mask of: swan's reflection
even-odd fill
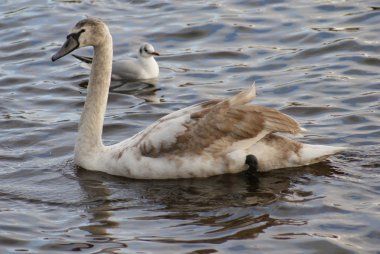
[[[150,181],[128,179],[79,169],[77,173],[80,185],[87,196],[87,212],[90,218],[89,226],[81,227],[95,237],[107,237],[114,242],[121,238],[125,240],[173,243],[220,243],[231,240],[255,238],[269,228],[281,225],[298,225],[308,222],[295,219],[282,219],[271,215],[271,207],[279,202],[293,202],[296,195],[297,202],[307,201],[315,197],[312,192],[303,192],[294,187],[298,181],[307,182],[314,176],[333,176],[340,173],[327,162],[309,166],[300,168],[279,170],[260,174],[259,182],[248,179],[244,173],[233,175],[224,175],[202,179],[164,180]],[[289,196],[293,196],[293,200],[289,200]],[[186,232],[192,227],[191,233]]]

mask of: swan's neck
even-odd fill
[[[96,152],[102,151],[104,147],[102,141],[102,132],[107,102],[111,77],[113,48],[112,50],[112,36],[105,37],[106,41],[100,45],[94,47],[94,54],[90,76],[87,91],[87,95],[83,112],[80,119],[78,136],[75,148],[75,159],[81,165],[83,160],[87,160],[92,156],[96,156]]]

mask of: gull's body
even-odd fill
[[[130,58],[122,60],[113,61],[112,66],[112,73],[111,78],[114,80],[138,80],[153,79],[158,78],[159,74],[159,67],[154,57],[160,55],[154,49],[152,45],[148,43],[144,43],[140,45],[137,58]],[[90,70],[92,66],[92,58],[90,57],[79,56],[73,54],[73,56],[83,62],[87,66]]]
[[[248,168],[245,162],[247,155],[254,155],[258,159],[258,171],[267,171],[278,168],[291,167],[306,165],[320,161],[332,154],[342,151],[343,148],[317,145],[306,145],[273,133],[282,132],[296,134],[302,130],[294,119],[273,109],[248,104],[255,96],[255,87],[253,86],[228,99],[209,101],[174,112],[160,119],[139,133],[119,143],[109,146],[104,146],[102,142],[102,131],[111,77],[112,55],[112,38],[106,25],[101,21],[94,19],[85,19],[76,24],[63,47],[51,59],[56,60],[79,47],[94,46],[94,55],[86,100],[79,126],[78,136],[75,148],[75,163],[85,169],[105,172],[110,174],[141,179],[157,179],[203,177],[228,173],[238,173]]]

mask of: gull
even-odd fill
[[[154,47],[150,44],[145,42],[140,45],[138,53],[138,58],[131,58],[123,60],[114,61],[112,65],[112,76],[111,76],[113,80],[141,80],[154,79],[159,76],[159,67],[154,57],[155,56],[159,56],[159,53],[155,51]],[[90,69],[93,61],[93,58],[90,57],[80,56],[73,54],[73,56],[86,64],[86,67]]]

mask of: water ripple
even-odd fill
[[[22,1],[4,1],[0,13],[1,58],[0,63],[0,123],[2,130],[0,137],[0,253],[64,253],[75,251],[86,253],[175,253],[250,253],[254,252],[281,253],[285,251],[297,253],[377,253],[379,234],[379,179],[380,173],[379,127],[380,93],[378,68],[380,43],[378,39],[380,14],[377,1],[319,2],[253,1],[118,1],[67,1],[63,0],[34,2]],[[161,70],[160,79],[152,83],[112,83],[104,128],[104,143],[111,144],[136,133],[157,119],[171,112],[200,101],[229,96],[256,81],[258,95],[254,103],[276,108],[294,117],[308,130],[300,140],[309,143],[349,146],[349,150],[322,163],[300,168],[279,170],[260,174],[260,182],[252,182],[243,175],[228,175],[209,178],[168,181],[145,181],[120,178],[77,168],[73,161],[73,150],[78,123],[85,98],[88,74],[75,59],[68,57],[52,65],[50,56],[59,48],[71,26],[86,15],[100,17],[108,23],[114,39],[114,58],[135,55],[140,41],[150,41],[163,56],[158,59]],[[81,49],[80,54],[91,55],[91,50]]]

